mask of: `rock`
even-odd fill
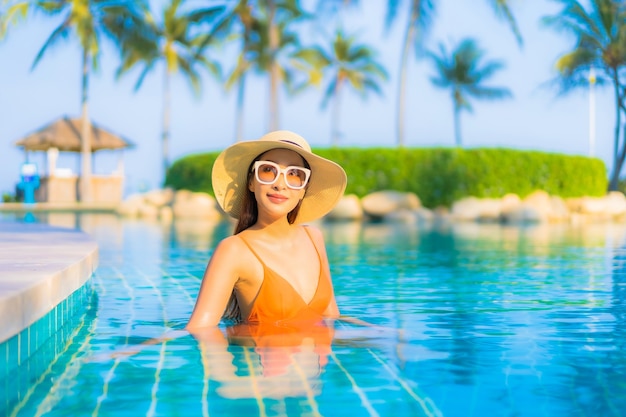
[[[436,218],[436,216],[433,211],[424,207],[421,207],[414,211],[418,222],[422,223],[426,223],[434,221]]]
[[[548,221],[547,213],[531,205],[523,203],[501,216],[504,222],[516,224],[531,223],[539,223]]]
[[[174,190],[170,188],[154,190],[148,192],[144,194],[144,201],[148,204],[158,207],[166,206],[171,204],[174,198]]]
[[[384,217],[385,221],[412,224],[417,223],[418,219],[416,210],[402,209],[394,211],[388,214]]]
[[[476,197],[465,197],[453,203],[451,210],[451,215],[454,220],[465,221],[473,221],[477,220],[480,216],[481,210],[480,199]]]
[[[521,204],[521,198],[516,194],[512,193],[508,193],[502,197],[501,202],[501,216],[506,216],[510,212],[518,208]]]
[[[579,212],[583,214],[600,215],[606,213],[607,205],[607,200],[603,197],[584,197],[580,199]]]
[[[361,201],[361,205],[365,214],[374,217],[384,217],[392,212],[404,209],[414,210],[420,207],[421,203],[417,195],[408,192],[386,191],[378,191],[365,196]]]
[[[363,216],[363,210],[359,199],[355,194],[351,194],[343,197],[333,209],[326,215],[326,219],[333,220],[352,220],[361,219]]]
[[[159,209],[159,212],[158,216],[160,221],[164,223],[169,224],[172,222],[174,217],[172,208],[169,206],[164,206]]]
[[[144,205],[144,200],[143,195],[139,194],[134,194],[127,197],[127,199],[120,203],[117,209],[117,213],[123,216],[128,217],[138,217],[140,212],[140,208]]]
[[[502,199],[484,198],[479,201],[479,211],[478,220],[483,221],[489,222],[493,222],[500,221],[501,214],[502,208]]]
[[[223,217],[217,207],[217,203],[213,196],[206,193],[198,192],[186,192],[178,191],[175,196],[172,207],[174,218],[192,218],[217,220]]]
[[[159,216],[159,207],[153,206],[155,205],[146,204],[142,204],[139,208],[139,212],[138,214],[141,218],[149,220],[157,220]]]
[[[564,222],[570,219],[570,212],[567,205],[564,200],[560,197],[556,196],[551,196],[549,201],[549,205],[548,220],[551,222]]]
[[[626,196],[621,192],[617,191],[613,191],[608,193],[606,197],[606,212],[610,217],[615,218],[620,218],[626,215]]]

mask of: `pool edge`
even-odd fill
[[[33,324],[52,310],[88,281],[98,266],[98,245],[88,234],[77,230],[60,228],[39,224],[0,222],[0,317],[11,318],[0,321],[0,345]]]

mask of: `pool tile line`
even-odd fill
[[[142,270],[138,270],[137,273],[140,276],[151,286],[159,302],[161,309],[163,324],[166,329],[173,329],[167,315],[167,309],[164,300],[162,291],[158,288],[151,275],[147,274]]]
[[[164,278],[166,278],[175,284],[185,296],[189,302],[189,303],[192,308],[195,304],[195,298],[191,296],[191,295],[187,289],[181,285],[180,281],[176,279],[170,274],[165,270],[162,269],[162,273]],[[196,277],[191,274],[187,274],[190,276]]]
[[[35,381],[46,372],[50,364],[55,358],[62,346],[66,346],[75,326],[80,325],[80,314],[92,300],[93,292],[89,281],[51,311],[32,325],[7,341],[0,344],[0,351],[3,355],[0,359],[0,379],[4,386],[0,391],[0,416],[4,416],[30,388],[14,381]]]
[[[370,349],[368,347],[367,350],[383,367],[400,385],[421,407],[426,416],[431,417],[443,417],[443,414],[429,397],[423,398],[416,394],[413,390],[403,378],[389,366],[389,364],[382,360],[382,358]]]
[[[363,390],[356,382],[356,381],[349,371],[345,368],[334,352],[331,352],[329,356],[332,358],[335,363],[339,368],[345,375],[351,384],[354,391],[361,400],[361,405],[366,409],[370,416],[375,417],[379,417],[378,412],[374,408],[372,404]]]
[[[89,326],[90,331],[83,342],[71,357],[63,371],[60,375],[54,382],[48,393],[39,404],[35,416],[38,417],[46,413],[52,409],[55,402],[60,399],[57,397],[59,388],[67,386],[63,383],[67,380],[74,380],[82,365],[82,361],[77,360],[78,356],[88,350],[92,338],[93,330],[96,327],[97,319],[96,317]],[[84,326],[84,322],[74,333],[74,337],[78,336]],[[72,338],[70,342],[67,343],[68,348],[71,346],[74,339]],[[58,359],[62,357],[57,354]]]
[[[259,417],[267,417],[265,406],[264,399],[259,389],[255,371],[255,366],[252,360],[250,353],[251,348],[247,346],[243,346],[243,351],[244,357],[250,371],[250,377],[251,387],[255,397],[257,404],[259,408]]]
[[[151,403],[146,415],[147,417],[151,417],[155,416],[158,399],[157,395],[160,382],[160,375],[164,366],[167,341],[165,340],[161,345],[159,357],[159,360],[155,369],[154,380],[151,391]],[[143,270],[138,270],[138,275],[142,277],[152,287],[161,307],[162,317],[163,323],[167,330],[172,328],[169,322],[167,315],[167,309],[163,298],[163,294],[161,290],[159,290],[156,284],[150,275],[145,273]]]
[[[210,375],[209,364],[206,358],[208,354],[205,343],[199,343],[199,348],[201,357],[201,361],[203,368],[204,376],[203,383],[203,387],[201,396],[202,412],[202,417],[209,417],[209,404],[208,400],[209,390],[209,385]]]
[[[125,338],[125,345],[127,345],[130,338],[131,331],[135,320],[135,291],[128,283],[128,281],[118,268],[113,268],[114,275],[122,280],[124,288],[126,288],[130,296],[129,306],[130,310],[130,316],[126,327]],[[91,415],[94,417],[98,416],[102,405],[107,398],[109,385],[115,375],[115,371],[122,359],[121,357],[116,357],[115,361],[107,373],[103,381],[102,393],[100,395],[97,399],[96,407],[94,409]]]
[[[297,361],[293,361],[292,363],[301,380],[306,393],[307,402],[313,411],[313,415],[319,417],[323,417],[319,411],[319,405],[315,399],[315,395],[307,377],[303,370],[299,365]]]
[[[155,416],[158,399],[157,395],[161,378],[161,372],[163,368],[165,360],[165,356],[167,341],[164,341],[161,345],[159,357],[159,361],[155,370],[154,379],[154,383],[152,387],[151,394],[151,400],[149,408],[146,414],[146,417],[153,417]]]
[[[11,411],[10,417],[15,417],[26,404],[38,387],[43,383],[47,376],[51,373],[54,366],[62,356],[64,354],[70,349],[72,342],[76,336],[84,326],[84,318],[76,328],[75,328],[67,342],[64,349],[59,352],[52,360],[47,368],[32,384],[29,389]]]

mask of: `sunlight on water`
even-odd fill
[[[38,219],[58,226],[79,227],[96,237],[100,245],[100,265],[92,281],[93,305],[77,322],[75,334],[59,356],[49,357],[50,372],[29,382],[29,393],[3,415],[28,416],[242,415],[405,416],[620,416],[626,408],[626,276],[625,225],[547,226],[510,227],[492,224],[449,224],[425,226],[347,223],[323,224],[336,294],[342,314],[375,324],[365,327],[338,321],[332,326],[277,334],[266,329],[247,338],[223,327],[196,339],[180,331],[167,340],[145,345],[170,330],[182,328],[190,314],[206,263],[216,243],[233,230],[230,224],[177,223],[172,225],[124,220],[105,215],[49,214]]]

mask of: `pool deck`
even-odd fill
[[[45,203],[24,204],[26,203],[0,203],[0,212],[57,212],[59,211],[64,212],[68,211],[75,212],[114,212],[119,208],[119,203],[109,203],[95,202],[91,203],[83,202],[65,202],[49,203],[43,202]]]
[[[32,223],[16,223],[0,221],[0,318],[0,343],[4,342],[37,321],[84,284],[90,278],[98,264],[98,246],[90,236],[80,231]]]

